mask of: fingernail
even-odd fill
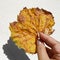
[[[37,45],[40,45],[41,43],[38,39],[37,41]]]

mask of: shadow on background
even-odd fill
[[[7,56],[9,60],[30,60],[25,53],[23,49],[18,49],[18,48],[11,39],[12,38],[9,38],[8,43],[8,44],[3,45],[3,48],[4,52]]]

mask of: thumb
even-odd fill
[[[39,41],[37,41],[37,50],[38,60],[50,60],[46,51],[46,49],[43,43]]]

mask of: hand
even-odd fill
[[[57,41],[51,37],[42,33],[40,33],[40,40],[43,42],[37,41],[37,50],[38,60],[60,60],[60,42]],[[43,45],[46,44],[48,46]],[[49,46],[51,48],[46,47]]]

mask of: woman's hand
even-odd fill
[[[40,33],[40,40],[43,42],[37,41],[37,48],[38,60],[60,60],[60,42],[57,41],[51,37],[42,33]],[[46,47],[45,44],[50,47],[51,48]]]

